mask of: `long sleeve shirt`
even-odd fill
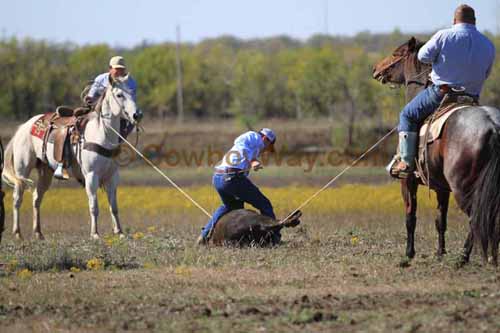
[[[418,57],[421,62],[432,64],[431,80],[436,85],[441,85],[446,84],[455,87],[464,87],[467,93],[479,96],[484,83],[491,71],[496,52],[493,44],[488,38],[478,31],[473,24],[460,23],[454,25],[450,28],[439,31],[419,50]]]
[[[225,155],[222,160],[215,168],[219,170],[224,170],[227,168],[236,168],[242,170],[249,170],[251,161],[256,159],[265,146],[261,136],[259,133],[252,131],[248,131],[235,139],[233,146]]]
[[[94,81],[87,95],[94,100],[101,96],[104,91],[107,87],[109,83],[109,73],[104,73],[97,76]],[[126,83],[126,84],[132,95],[135,102],[136,100],[136,95],[137,85],[134,79],[130,75]]]

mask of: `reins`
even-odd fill
[[[405,85],[406,87],[411,84],[417,84],[422,86],[426,86],[428,81],[427,79],[425,83],[418,80],[419,79],[423,76],[426,75],[430,74],[431,70],[432,72],[432,67],[429,67],[429,68],[420,73],[415,76],[414,76],[409,79],[405,80]]]

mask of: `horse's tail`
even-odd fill
[[[6,184],[12,187],[23,185],[30,187],[32,187],[34,183],[31,179],[16,175],[14,167],[14,143],[16,140],[17,136],[21,135],[24,126],[20,126],[12,138],[7,145],[4,154],[4,166],[2,176],[2,178]]]
[[[475,241],[480,243],[483,253],[483,257],[487,259],[487,251],[490,243],[495,246],[497,244],[500,231],[500,137],[499,128],[493,130],[488,145],[490,158],[487,162],[480,174],[473,187],[471,211],[472,230]]]

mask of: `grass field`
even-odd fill
[[[403,260],[405,233],[398,184],[392,183],[374,186],[364,184],[346,185],[329,189],[303,210],[302,224],[294,229],[284,230],[283,245],[276,248],[197,248],[193,242],[206,218],[172,189],[163,187],[126,186],[118,189],[122,221],[128,235],[126,241],[113,237],[105,203],[101,194],[100,241],[89,241],[86,195],[78,188],[56,188],[47,194],[42,213],[45,242],[30,241],[31,217],[28,194],[22,210],[24,242],[15,242],[10,235],[11,220],[11,192],[7,193],[7,227],[0,251],[0,332],[47,331],[193,331],[271,332],[280,331],[357,331],[446,332],[497,331],[500,327],[500,273],[490,267],[483,267],[478,255],[474,255],[471,264],[458,270],[454,267],[467,232],[465,219],[452,203],[447,239],[448,254],[440,261],[434,256],[437,240],[433,219],[435,204],[424,189],[420,190],[419,221],[416,234],[417,257],[411,263]],[[305,185],[265,188],[280,217],[292,210],[318,188]],[[219,201],[209,186],[193,186],[185,189],[208,210],[214,209]]]

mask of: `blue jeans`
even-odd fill
[[[419,93],[406,105],[400,114],[399,131],[402,132],[418,132],[419,127],[424,120],[438,108],[444,96],[441,93],[438,86],[432,85]]]
[[[230,211],[244,208],[244,202],[248,203],[259,210],[262,215],[265,215],[275,219],[275,215],[271,203],[253,183],[243,174],[214,174],[213,179],[213,184],[219,195],[223,203],[214,213],[212,217],[203,229],[201,235],[205,238],[207,238],[210,232],[215,226],[217,222],[222,216]]]

